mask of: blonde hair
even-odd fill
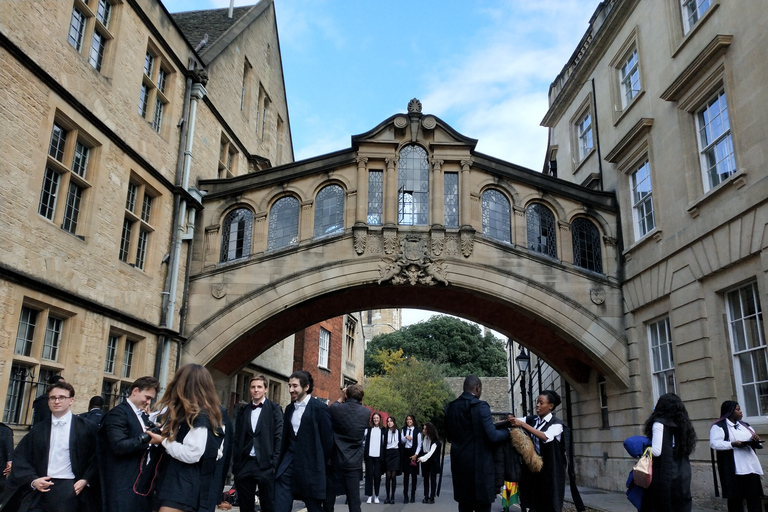
[[[214,432],[218,430],[222,422],[219,400],[211,375],[205,367],[197,364],[188,364],[178,369],[174,377],[157,406],[157,410],[166,410],[161,414],[162,430],[162,435],[172,441],[176,439],[181,425],[185,422],[192,430],[194,422],[201,413],[205,413],[210,421],[211,427]]]

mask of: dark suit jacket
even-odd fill
[[[106,512],[140,512],[149,508],[146,498],[140,496],[133,492],[133,487],[139,472],[141,458],[149,445],[143,426],[129,404],[125,401],[106,413],[99,431],[100,453],[99,461],[104,508]]]
[[[294,409],[294,403],[289,404],[286,408],[283,424],[283,443],[276,478],[279,478],[288,446],[293,437],[293,451],[291,492],[295,496],[325,500],[326,496],[326,470],[330,462],[334,443],[331,422],[329,407],[313,397],[309,401],[303,414],[298,432],[295,439],[291,422]]]
[[[51,422],[37,424],[21,441],[16,450],[7,490],[3,500],[3,510],[14,510],[25,511],[37,504],[41,494],[30,487],[33,480],[47,475],[51,428]],[[70,430],[70,460],[76,480],[84,479],[91,483],[95,482],[97,476],[96,451],[96,431],[92,423],[83,418],[73,415]],[[79,496],[81,505],[80,509],[85,511],[92,510],[92,494],[94,490],[87,486]],[[22,505],[17,507],[15,500]]]
[[[494,425],[488,403],[480,400],[470,393],[465,392],[447,406],[445,421],[447,438],[451,445],[451,468],[454,484],[454,498],[457,502],[466,503],[491,504],[495,499],[497,490],[494,485],[495,475],[493,453],[494,445],[509,439],[509,432],[505,430],[497,430]]]
[[[95,408],[87,412],[78,415],[91,421],[98,427],[101,423],[103,419],[104,415],[103,410]]]
[[[279,405],[265,399],[255,433],[251,424],[251,409],[250,404],[244,405],[240,410],[236,420],[233,453],[233,474],[237,475],[245,462],[248,460],[251,448],[255,448],[260,469],[264,470],[277,468],[282,446],[283,432],[283,413]]]
[[[3,423],[0,423],[0,492],[4,489],[6,477],[2,475],[2,471],[4,471],[8,461],[12,461],[14,452],[14,438],[12,429]]]

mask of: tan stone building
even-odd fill
[[[294,161],[273,1],[263,0],[254,6],[237,8],[229,18],[227,9],[172,15],[156,0],[19,1],[0,2],[0,315],[0,396],[4,397],[3,421],[17,426],[30,423],[30,404],[50,374],[60,373],[76,387],[78,399],[73,410],[83,411],[91,395],[103,395],[112,405],[134,379],[146,374],[158,376],[163,384],[173,375],[185,334],[189,242],[195,234],[202,195],[194,186],[202,179],[236,176]],[[228,244],[224,250],[237,253],[237,244]]]
[[[763,1],[728,2],[713,0],[602,1],[581,43],[549,89],[550,107],[541,124],[549,128],[549,145],[545,172],[566,181],[615,193],[620,207],[622,288],[631,382],[628,390],[609,380],[602,384],[594,372],[589,392],[574,396],[578,425],[576,435],[581,481],[611,482],[614,489],[622,488],[629,462],[615,460],[623,456],[622,439],[638,433],[661,393],[676,392],[685,401],[700,440],[694,455],[693,489],[696,500],[709,501],[712,491],[708,444],[709,427],[724,400],[738,400],[746,418],[763,438],[768,435],[768,350],[762,305],[768,304],[768,102],[768,32],[768,12]],[[599,402],[598,389],[604,391],[605,404]],[[607,423],[602,421],[603,404],[607,407]]]

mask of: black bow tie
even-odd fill
[[[252,410],[254,410],[258,408],[262,408],[263,406],[263,402],[262,402],[258,404],[254,404],[253,401],[250,405]]]
[[[735,423],[733,428],[735,429],[739,429],[739,423]]]

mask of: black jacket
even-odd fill
[[[101,409],[94,408],[87,412],[78,415],[93,422],[96,427],[100,426],[103,420],[104,414]]]
[[[347,398],[344,403],[335,402],[331,404],[330,409],[334,439],[333,463],[335,467],[343,469],[362,469],[364,454],[364,439],[371,412],[355,399]]]
[[[280,406],[265,398],[264,403],[255,433],[251,424],[251,408],[249,403],[240,408],[235,423],[235,428],[233,448],[233,474],[237,475],[242,468],[244,463],[248,460],[251,448],[255,448],[260,469],[265,470],[270,468],[276,469],[279,460],[283,433],[283,413]]]
[[[20,442],[15,452],[12,469],[3,498],[3,511],[24,511],[32,509],[39,501],[41,493],[30,488],[33,480],[47,475],[51,430],[51,421],[37,424]],[[69,441],[71,466],[76,480],[84,479],[93,484],[97,479],[96,449],[96,434],[94,425],[86,419],[73,415]],[[93,498],[94,489],[87,485],[79,496],[80,510],[95,512]]]
[[[8,461],[12,461],[14,452],[14,438],[12,429],[3,423],[0,423],[0,493],[4,489],[6,477],[2,475],[2,471],[4,471]]]
[[[494,485],[495,476],[493,454],[494,445],[509,439],[508,431],[495,429],[488,403],[480,400],[467,391],[447,405],[445,422],[447,438],[451,445],[451,469],[454,485],[454,499],[460,503],[490,504],[494,502],[497,491]]]
[[[283,445],[275,478],[279,478],[285,466],[283,462],[288,463],[286,456],[289,444],[293,442],[293,448],[291,492],[295,496],[324,500],[326,496],[326,481],[327,467],[330,463],[334,442],[329,407],[313,397],[308,402],[302,417],[298,433],[294,435],[291,420],[294,410],[294,403],[289,404],[286,408],[283,422]]]
[[[99,464],[102,496],[105,512],[142,512],[150,509],[147,498],[140,496],[133,492],[133,486],[139,473],[141,458],[149,446],[149,435],[144,433],[144,427],[129,404],[124,401],[106,414],[103,419],[99,432]]]

